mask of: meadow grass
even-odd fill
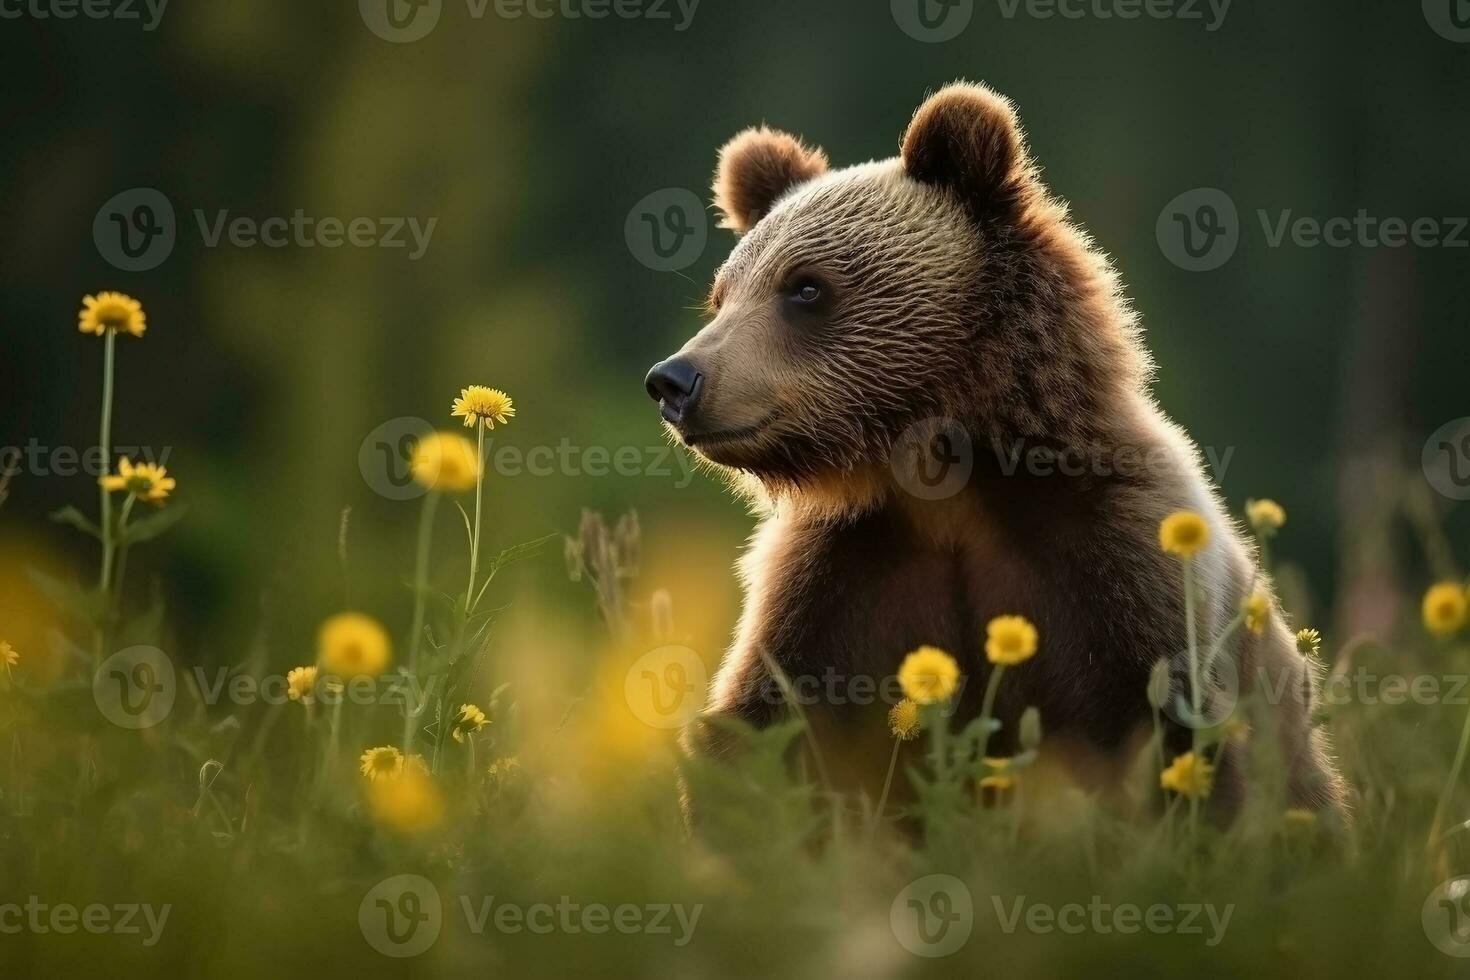
[[[287,664],[261,646],[215,690],[163,653],[168,617],[160,601],[135,609],[122,602],[127,556],[185,518],[181,488],[161,468],[125,461],[101,481],[98,520],[71,509],[54,517],[92,540],[100,557],[96,580],[79,584],[33,573],[66,625],[67,669],[43,680],[31,674],[27,651],[0,647],[0,960],[9,976],[462,976],[1054,976],[1111,969],[1132,975],[1465,976],[1470,950],[1470,897],[1443,884],[1470,869],[1470,791],[1463,785],[1470,710],[1453,680],[1469,674],[1464,582],[1451,576],[1424,596],[1422,622],[1406,623],[1394,638],[1300,639],[1327,700],[1314,721],[1329,730],[1355,799],[1349,825],[1291,810],[1267,788],[1225,829],[1206,819],[1212,748],[1263,717],[1250,698],[1195,732],[1192,754],[1166,760],[1158,737],[1141,751],[1117,803],[1041,779],[1046,720],[1027,712],[1014,758],[988,756],[996,692],[1006,673],[1045,653],[1046,639],[1019,613],[990,623],[985,644],[992,670],[979,717],[960,728],[945,717],[959,668],[944,650],[895,651],[894,667],[907,699],[893,707],[886,784],[876,800],[831,792],[801,712],[763,731],[735,730],[745,749],[732,764],[685,758],[674,728],[651,724],[627,693],[631,666],[679,639],[677,590],[648,593],[639,580],[641,529],[633,514],[609,524],[590,512],[561,546],[571,577],[585,584],[605,627],[590,680],[558,669],[515,673],[499,659],[492,627],[498,572],[517,561],[555,558],[546,540],[491,552],[481,457],[486,432],[515,418],[510,397],[472,385],[452,405],[474,438],[446,430],[419,441],[411,464],[425,494],[415,550],[401,571],[413,590],[412,621],[390,630],[364,610],[324,610],[315,662]],[[1185,512],[1166,520],[1159,544],[1178,557],[1190,615],[1188,706],[1200,716],[1204,686],[1225,638],[1195,635],[1191,560],[1209,532]],[[100,445],[108,447],[115,345],[144,335],[141,307],[110,293],[88,301],[80,326],[107,344]],[[1350,683],[1359,673],[1442,680],[1436,697],[1361,696]],[[1246,514],[1262,545],[1261,583],[1270,580],[1271,540],[1286,516],[1270,501],[1253,501]],[[140,904],[167,916],[152,932],[143,915],[86,924],[87,908]],[[433,529],[442,520],[464,525],[463,553],[435,555]],[[1252,598],[1226,630],[1252,630],[1273,611]],[[1150,683],[1156,733],[1171,696],[1166,670]],[[683,797],[697,800],[697,830],[687,824]],[[1261,772],[1281,764],[1258,747]]]

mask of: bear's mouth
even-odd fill
[[[679,431],[680,438],[689,446],[702,452],[749,440],[767,429],[774,416],[768,416],[751,425],[730,429],[689,432]]]

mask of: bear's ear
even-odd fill
[[[1010,202],[1023,183],[1028,168],[1022,135],[1014,108],[1008,100],[985,85],[957,82],[932,95],[918,108],[901,141],[901,156],[906,172],[920,182],[952,189],[977,214],[993,213]]]
[[[720,150],[714,185],[714,202],[723,215],[721,225],[743,235],[764,216],[778,198],[795,185],[827,172],[828,160],[822,149],[806,147],[799,139],[786,133],[760,127],[748,129],[736,135]]]

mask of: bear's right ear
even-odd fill
[[[975,214],[983,215],[1005,207],[1020,188],[1029,169],[1021,131],[1014,108],[1007,99],[984,85],[958,82],[941,89],[918,108],[901,141],[901,158],[907,173],[919,182],[952,189]]]
[[[761,127],[748,129],[736,135],[720,151],[713,189],[715,203],[723,215],[720,225],[742,234],[750,230],[783,194],[797,184],[824,174],[828,168],[828,159],[822,150],[805,146],[798,138],[786,133]]]

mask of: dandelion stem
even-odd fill
[[[876,807],[874,829],[883,820],[894,774],[900,751],[902,740],[895,738],[884,782]]]
[[[408,671],[411,679],[410,690],[404,705],[405,724],[403,740],[405,757],[411,752],[418,704],[412,703],[417,689],[419,656],[425,624],[429,564],[432,540],[432,530],[439,497],[438,491],[431,490],[426,496],[421,512],[417,540],[414,586],[414,607],[409,643]]]
[[[1194,581],[1192,558],[1185,557],[1182,562],[1186,629],[1191,690],[1191,749],[1197,764],[1199,764],[1201,713],[1201,687],[1195,617]],[[1199,808],[1199,793],[1192,793],[1190,799],[1190,832],[1192,841],[1197,841]]]
[[[102,403],[99,436],[99,447],[104,475],[111,473],[111,433],[114,386],[116,329],[108,328],[105,335]],[[110,491],[99,483],[102,549],[99,589],[105,597],[110,595],[114,542]],[[100,620],[95,631],[94,656],[94,669],[100,666],[106,642],[106,622]]]
[[[475,514],[471,545],[471,552],[469,576],[469,582],[465,598],[465,612],[467,617],[473,612],[474,606],[475,583],[477,574],[479,548],[481,535],[482,494],[484,475],[484,455],[485,425],[483,421],[477,426],[478,446],[476,459],[480,461],[476,481]]]
[[[996,663],[989,679],[982,703],[979,746],[979,754],[982,759],[987,755],[989,740],[992,734],[991,725],[993,708],[1001,677],[1005,670],[1005,665]]]
[[[419,677],[419,649],[423,642],[423,611],[425,607],[425,598],[429,590],[429,549],[434,542],[434,514],[440,504],[440,494],[436,491],[429,491],[428,497],[423,498],[423,509],[419,514],[419,545],[413,566],[413,630],[409,634],[409,673]]]
[[[1428,844],[1432,849],[1438,841],[1445,816],[1452,799],[1470,749],[1470,711],[1467,711],[1466,718],[1461,734],[1456,754],[1448,779],[1437,804],[1428,839]]]
[[[109,615],[116,617],[120,612],[119,608],[126,575],[129,546],[124,542],[117,550],[116,571],[113,577],[111,601],[109,605]],[[126,530],[131,513],[137,499],[136,494],[130,493],[121,510],[118,521],[119,534]]]
[[[931,704],[922,709],[930,730],[932,762],[936,783],[948,783],[948,774],[946,739],[948,721],[945,717],[945,704]]]

